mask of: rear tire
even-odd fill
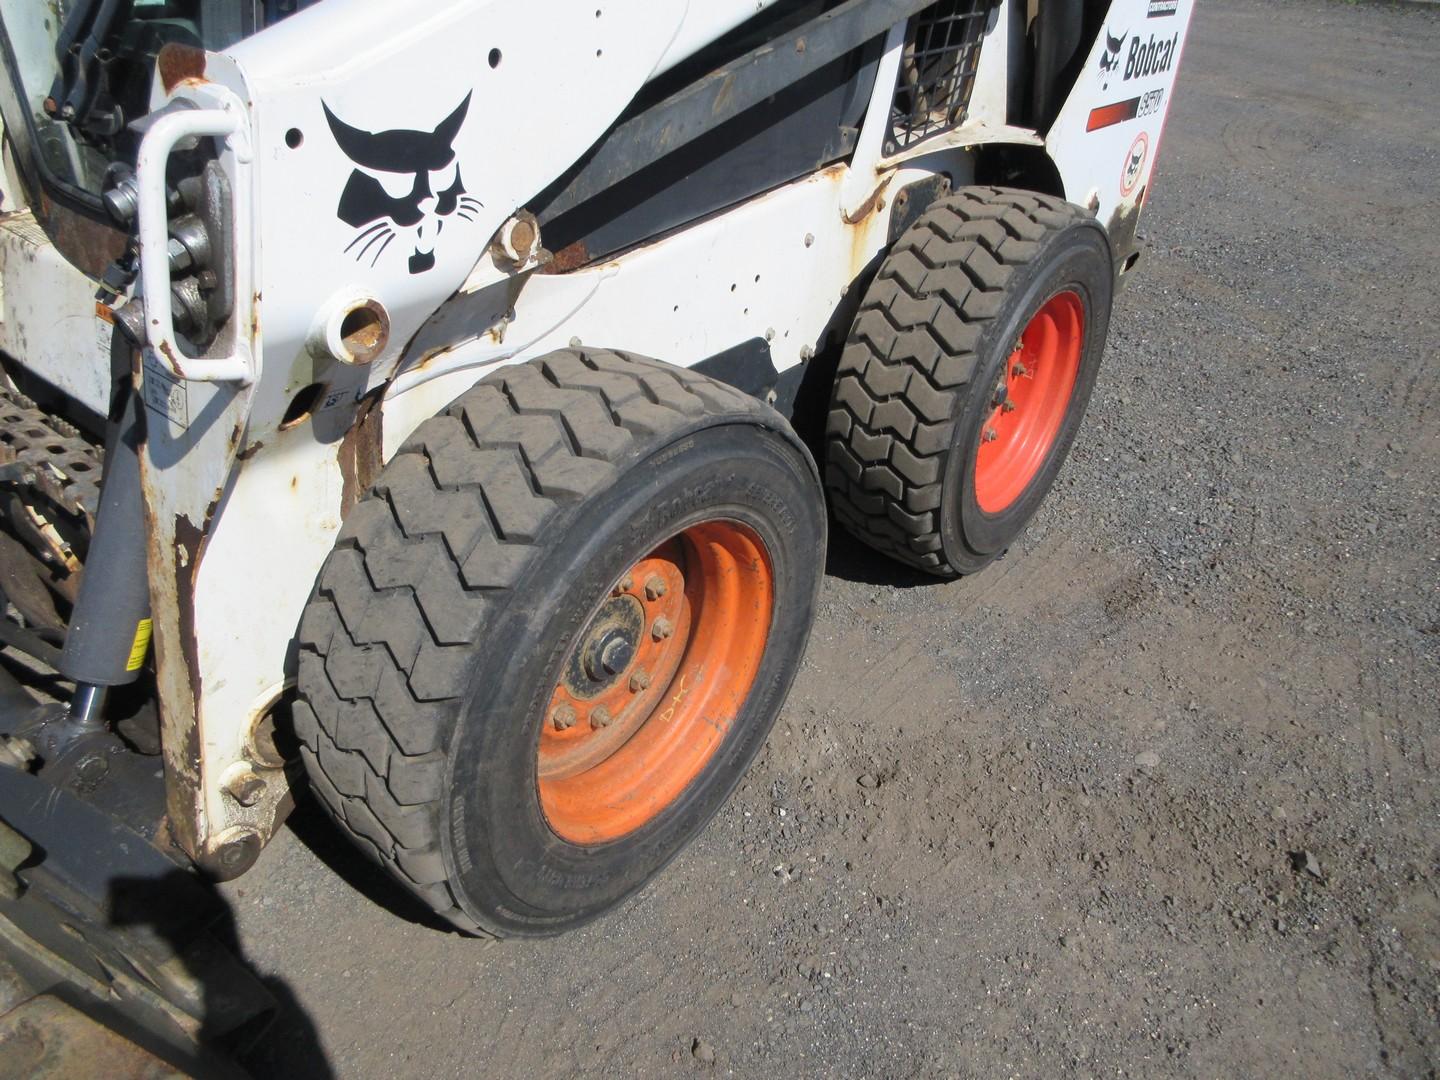
[[[511,937],[556,934],[594,918],[634,893],[694,836],[723,803],[764,741],[798,668],[813,616],[823,562],[825,516],[814,465],[782,417],[753,399],[699,374],[618,353],[569,350],[494,373],[414,432],[346,521],[301,621],[297,723],[303,761],[323,805],[360,846],[452,923],[469,932]]]
[[[999,188],[967,188],[930,206],[898,240],[865,296],[839,365],[827,422],[826,479],[836,517],[857,538],[894,558],[942,577],[974,572],[996,558],[1017,538],[1050,489],[1083,418],[1105,344],[1114,287],[1109,245],[1103,229],[1082,209],[1048,196]]]

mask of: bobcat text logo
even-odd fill
[[[1168,72],[1173,66],[1179,33],[1168,39],[1151,36],[1148,41],[1142,44],[1138,37],[1132,40],[1130,49],[1126,59],[1123,79],[1128,80]]]
[[[452,143],[464,122],[471,101],[468,96],[431,131],[394,129],[372,133],[347,124],[321,103],[337,145],[356,167],[345,185],[336,212],[341,221],[359,230],[344,251],[354,251],[357,262],[368,256],[373,268],[398,235],[411,250],[407,261],[410,274],[420,274],[435,266],[435,245],[451,216],[470,222],[482,204],[466,192]]]

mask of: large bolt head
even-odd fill
[[[81,759],[74,769],[75,777],[82,783],[88,785],[95,784],[104,779],[109,769],[109,764],[105,756],[99,753],[90,753]]]
[[[623,672],[628,666],[634,657],[634,646],[621,631],[612,629],[602,637],[600,641],[585,650],[582,663],[586,674],[593,680],[603,680]]]
[[[233,879],[252,866],[264,845],[260,834],[248,826],[237,826],[225,830],[213,839],[208,849],[201,858],[201,863],[213,876],[223,880]]]
[[[634,656],[634,648],[631,642],[621,635],[616,635],[605,642],[599,652],[601,666],[606,674],[615,675],[623,671],[627,668]]]
[[[101,197],[102,204],[114,223],[122,227],[128,227],[138,213],[138,184],[132,176],[119,181],[103,193]]]

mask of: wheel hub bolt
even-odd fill
[[[994,442],[998,437],[997,432],[992,428],[986,428],[983,434],[983,441],[988,442]]]
[[[662,616],[656,619],[652,625],[652,636],[657,641],[664,640],[670,637],[673,633],[674,627],[670,620]]]
[[[653,575],[647,579],[645,586],[645,595],[648,600],[653,601],[663,597],[668,591],[665,581],[658,575]]]
[[[633,576],[626,574],[617,584],[612,594],[618,596],[630,591],[634,586]]]
[[[632,692],[638,693],[648,688],[650,684],[650,678],[647,672],[643,668],[639,668],[633,673],[629,681],[629,687]]]
[[[555,729],[561,731],[569,729],[575,724],[577,717],[575,709],[566,703],[557,707],[552,714],[552,721]]]
[[[633,658],[634,648],[631,642],[619,630],[610,630],[592,647],[587,649],[583,662],[586,673],[591,679],[602,680],[620,673],[627,667]]]
[[[1012,374],[1016,377],[1023,377],[1029,374],[1029,371],[1023,363],[1017,361],[1012,368]]]
[[[593,709],[590,715],[590,723],[593,729],[601,729],[609,726],[613,718],[608,708],[602,705]]]
[[[1002,403],[1001,408],[1004,413],[1009,413],[1014,411],[1016,407],[1013,401],[1006,400]]]

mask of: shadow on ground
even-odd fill
[[[121,941],[140,941],[146,955],[171,957],[158,967],[164,976],[156,980],[169,1003],[199,1020],[194,1036],[200,1052],[195,1064],[198,1075],[228,1075],[234,1062],[255,1076],[302,1076],[322,1079],[334,1076],[309,1013],[284,979],[257,972],[246,958],[237,933],[233,909],[217,890],[180,868],[162,877],[116,877],[109,886],[109,928],[118,931]],[[197,928],[194,910],[197,904],[205,909],[201,928]]]

